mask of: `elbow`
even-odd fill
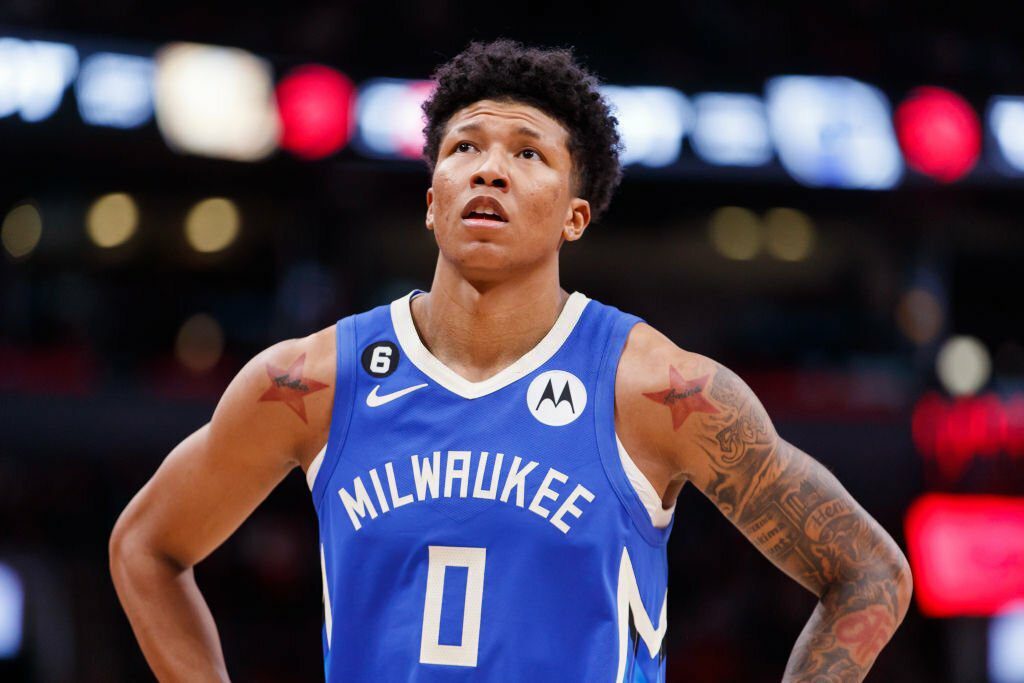
[[[189,568],[161,550],[160,545],[154,544],[152,533],[139,517],[131,515],[126,508],[114,526],[108,539],[108,561],[111,578],[119,594],[127,594],[144,584],[175,577]]]
[[[116,588],[120,591],[129,586],[133,576],[144,570],[143,564],[150,554],[142,539],[144,535],[125,512],[121,514],[110,534],[108,542],[108,564],[111,578]]]
[[[876,559],[869,573],[878,587],[882,588],[881,592],[897,619],[897,625],[902,622],[911,604],[914,584],[911,566],[905,554],[893,538],[886,535],[883,542],[876,546]]]
[[[899,552],[895,575],[896,595],[896,603],[900,622],[902,620],[909,609],[912,600],[913,590],[913,574],[909,563],[903,553]]]
[[[849,606],[851,600],[863,605],[867,602],[883,606],[889,614],[895,619],[894,628],[902,622],[911,605],[913,592],[913,575],[910,565],[902,551],[893,543],[886,551],[878,554],[870,561],[855,568],[849,567],[843,577],[828,586],[822,599],[832,604]]]
[[[887,553],[884,559],[878,560],[873,569],[869,574],[875,587],[872,591],[878,598],[880,602],[887,603],[895,617],[897,626],[902,622],[911,605],[913,592],[913,574],[905,554],[896,546],[892,553]]]
[[[108,542],[108,562],[111,578],[116,587],[122,584],[128,573],[128,566],[131,553],[129,549],[131,532],[122,514],[115,524],[110,534]]]

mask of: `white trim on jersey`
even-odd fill
[[[627,549],[624,546],[621,558],[617,589],[617,598],[619,643],[618,664],[615,682],[622,681],[626,665],[629,636],[629,613],[633,613],[633,620],[638,636],[645,644],[651,659],[658,656],[667,627],[667,589],[661,605],[657,628],[655,627],[643,603],[638,584]]]
[[[662,501],[653,486],[628,454],[616,432],[615,436],[618,449],[619,457],[628,479],[636,492],[651,518],[653,526],[660,528],[666,528],[671,521],[676,505],[674,504],[668,509],[663,508]]]
[[[327,445],[325,444],[308,467],[306,474],[306,479],[310,490],[313,490],[316,478],[321,465],[325,456]]]
[[[320,545],[320,555],[321,571],[323,591],[324,615],[324,621],[328,651],[330,649],[332,637],[332,613],[330,597],[326,571],[324,548],[322,542]]]
[[[392,302],[390,309],[392,321],[399,343],[409,360],[426,375],[453,393],[468,399],[478,398],[501,389],[538,368],[550,359],[561,347],[571,333],[590,299],[578,291],[570,295],[553,326],[537,345],[513,363],[489,378],[475,382],[467,380],[440,361],[423,345],[413,322],[410,305],[413,292]]]
[[[391,316],[399,341],[412,361],[426,374],[443,386],[466,398],[475,398],[495,391],[542,365],[559,349],[572,331],[589,299],[580,292],[574,292],[567,301],[553,327],[537,346],[510,366],[488,379],[480,382],[470,382],[451,370],[429,352],[421,342],[413,324],[409,304],[412,297],[411,293],[391,303]],[[653,486],[630,457],[616,433],[616,441],[620,460],[627,477],[651,518],[652,525],[658,528],[668,527],[676,506],[664,509],[661,500]],[[306,479],[311,492],[327,449],[326,443],[307,468]]]

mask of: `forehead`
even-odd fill
[[[452,115],[445,128],[445,136],[467,127],[482,128],[496,131],[515,132],[524,129],[531,130],[550,143],[560,143],[567,148],[568,132],[560,122],[536,107],[523,103],[512,101],[481,100],[459,110]]]

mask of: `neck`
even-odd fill
[[[569,296],[559,284],[557,259],[552,260],[553,265],[500,281],[474,282],[469,280],[443,258],[439,258],[430,293],[414,298],[411,307],[413,321],[424,344],[436,358],[469,381],[483,381],[510,365],[537,345],[553,326]]]

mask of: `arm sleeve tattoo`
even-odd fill
[[[687,381],[671,368],[672,387],[662,401],[671,408],[674,431],[687,424],[677,437],[700,472],[693,479],[712,502],[773,563],[820,598],[819,605],[801,635],[787,667],[786,681],[861,681],[901,621],[909,603],[911,587],[906,561],[895,542],[867,512],[860,507],[827,468],[778,436],[765,411],[751,390],[730,370],[718,365],[709,381],[704,375]]]

